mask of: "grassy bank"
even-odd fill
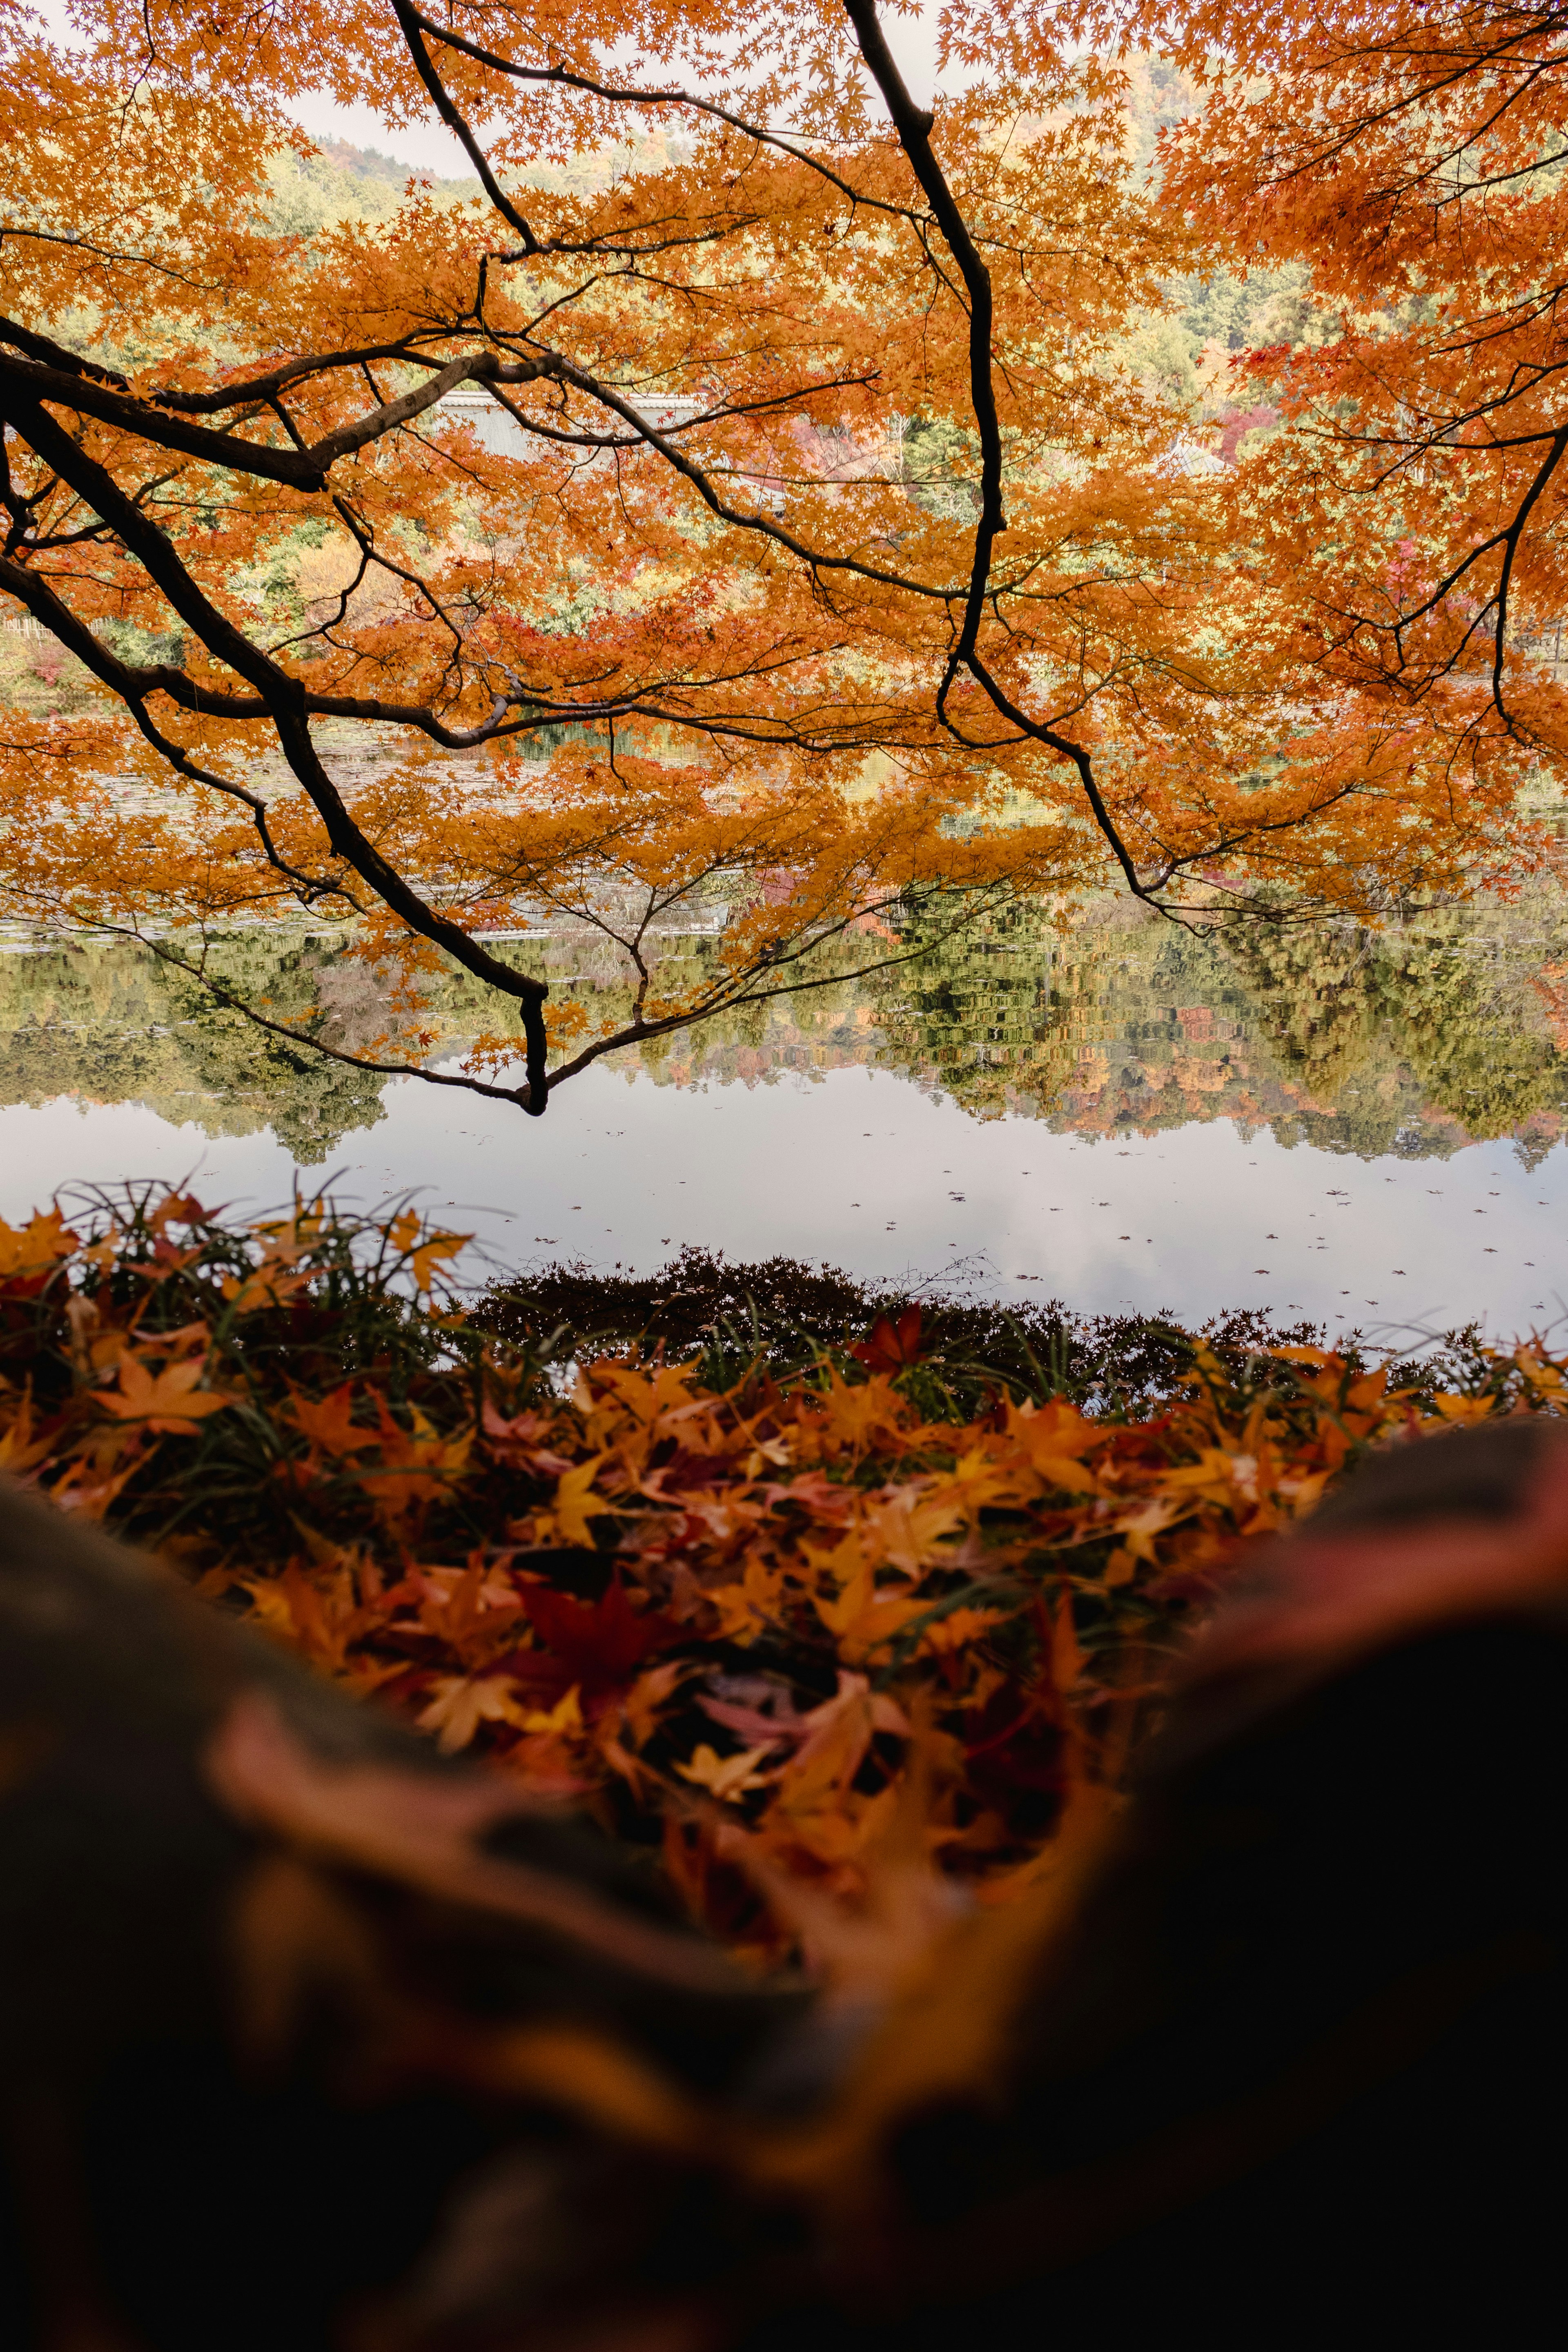
[[[451,1279],[462,1244],[408,1215],[363,1221],[318,1202],[256,1227],[223,1223],[189,1197],[149,1190],[0,1230],[0,1464],[159,1552],[214,1601],[423,1725],[447,1750],[482,1753],[662,1854],[697,1913],[737,1943],[767,1949],[775,1934],[742,1859],[852,1897],[918,1780],[925,1836],[950,1874],[996,1896],[1034,1865],[1073,1773],[1109,1771],[1176,1646],[1247,1543],[1301,1516],[1358,1452],[1412,1425],[1558,1406],[1563,1369],[1529,1347],[1493,1351],[1462,1338],[1418,1370],[1374,1365],[1238,1316],[1195,1333],[1166,1322],[911,1301],[782,1260],[736,1269],[690,1252],[646,1283],[567,1268],[465,1297]]]

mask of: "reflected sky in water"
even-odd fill
[[[358,1203],[413,1189],[436,1215],[473,1227],[496,1263],[512,1266],[561,1255],[650,1271],[690,1242],[746,1260],[782,1253],[879,1277],[953,1280],[1019,1299],[1059,1296],[1079,1311],[1167,1308],[1187,1320],[1241,1305],[1400,1340],[1478,1318],[1500,1335],[1542,1326],[1562,1315],[1568,1285],[1568,1150],[1557,1143],[1528,1168],[1513,1140],[1476,1143],[1444,1160],[1358,1159],[1213,1119],[1145,1137],[1063,1133],[1023,1115],[977,1120],[951,1099],[894,1072],[851,1066],[768,1086],[656,1087],[645,1077],[596,1070],[561,1092],[541,1122],[477,1100],[456,1105],[410,1080],[389,1087],[382,1121],[350,1134],[320,1170]],[[139,1105],[56,1102],[0,1112],[0,1212],[13,1220],[72,1180],[111,1181],[131,1174],[192,1178],[207,1202],[268,1206],[287,1197],[298,1164],[270,1132],[211,1137]]]

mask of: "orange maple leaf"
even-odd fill
[[[291,1394],[285,1411],[316,1449],[338,1456],[376,1445],[380,1441],[378,1431],[352,1423],[351,1413],[355,1382],[347,1381],[317,1403],[296,1391]]]
[[[16,1229],[0,1219],[0,1281],[10,1281],[47,1272],[78,1245],[78,1236],[67,1227],[57,1207],[45,1213],[36,1213],[26,1226]]]
[[[136,1355],[124,1354],[118,1364],[119,1392],[95,1391],[95,1401],[101,1410],[121,1423],[136,1422],[160,1433],[195,1435],[200,1419],[227,1407],[233,1400],[227,1393],[197,1388],[205,1368],[205,1358],[194,1358],[167,1367],[154,1376]]]

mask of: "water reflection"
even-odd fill
[[[1040,1281],[1079,1306],[1167,1304],[1187,1314],[1250,1302],[1368,1323],[1490,1313],[1496,1328],[1548,1319],[1568,1217],[1568,1154],[1552,1150],[1568,1118],[1568,909],[1542,895],[1505,907],[1426,912],[1376,937],[1345,929],[1200,940],[1119,905],[1065,923],[1048,907],[1018,906],[933,945],[919,961],[667,1040],[563,1088],[543,1123],[298,1055],[196,994],[189,983],[133,948],[81,942],[0,957],[0,1030],[5,1031],[0,1209],[13,1216],[63,1177],[184,1171],[204,1159],[228,1196],[280,1197],[297,1167],[340,1166],[361,1196],[413,1184],[488,1213],[478,1221],[510,1258],[558,1252],[648,1264],[687,1238],[757,1256],[781,1248],[879,1274],[962,1267],[995,1286]],[[253,933],[224,946],[226,971],[337,1044],[366,1045],[387,1019],[373,976],[324,940]],[[515,949],[564,993],[613,1013],[622,981],[590,934],[563,932]],[[466,982],[454,982],[430,1006],[441,1056],[495,1016]],[[669,955],[711,956],[714,940],[696,931],[662,943]]]
[[[1122,906],[1074,928],[1047,959],[1040,951],[1039,909],[999,918],[988,936],[946,947],[916,970],[898,1013],[883,1013],[889,1049],[939,1077],[972,1112],[1028,1111],[1061,1132],[1153,1135],[1221,1118],[1280,1141],[1371,1157],[1446,1157],[1474,1140],[1512,1135],[1526,1165],[1552,1146],[1568,1113],[1568,908],[1542,897],[1512,907],[1429,912],[1382,935],[1342,926],[1235,933],[1221,943]]]
[[[1568,1110],[1568,908],[1541,895],[1515,906],[1431,911],[1379,935],[1343,927],[1198,938],[1121,904],[1061,925],[1048,908],[1018,905],[929,947],[917,962],[730,1018],[614,1058],[660,1085],[755,1084],[855,1066],[900,1069],[984,1119],[1009,1113],[1043,1119],[1055,1131],[1155,1134],[1216,1118],[1355,1156],[1446,1157],[1472,1140],[1512,1135],[1527,1162],[1555,1141]],[[154,958],[127,944],[78,941],[0,957],[1,1103],[38,1103],[67,1093],[100,1102],[137,1100],[215,1137],[271,1128],[302,1161],[316,1161],[382,1114],[380,1080],[292,1050],[221,1009]],[[386,1008],[371,973],[328,941],[256,932],[224,944],[218,968],[290,1019],[350,1049],[369,1047],[385,1027]],[[592,935],[562,931],[519,952],[563,996],[611,1012],[619,989]],[[456,980],[430,999],[444,1055],[494,1013],[471,983]],[[699,934],[664,942],[667,954],[700,954],[711,944]]]

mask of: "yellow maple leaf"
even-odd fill
[[[1162,1485],[1168,1492],[1184,1494],[1194,1499],[1203,1498],[1223,1505],[1232,1502],[1238,1494],[1246,1501],[1256,1501],[1258,1465],[1256,1455],[1233,1454],[1221,1447],[1203,1447],[1196,1463],[1166,1468],[1161,1474]]]
[[[722,1801],[735,1801],[743,1794],[768,1785],[766,1778],[757,1772],[756,1767],[774,1751],[774,1743],[766,1743],[722,1759],[710,1745],[699,1744],[688,1764],[677,1762],[674,1769],[688,1780],[705,1788]]]
[[[852,1790],[835,1790],[827,1802],[812,1807],[789,1807],[787,1816],[789,1841],[819,1862],[839,1869],[857,1862],[889,1832],[898,1802],[898,1790],[891,1786],[868,1798]]]
[[[417,1407],[409,1408],[413,1430],[404,1430],[387,1411],[384,1398],[377,1396],[379,1424],[375,1436],[380,1465],[357,1468],[355,1475],[373,1500],[380,1516],[392,1523],[408,1515],[417,1503],[437,1499],[450,1481],[461,1476],[465,1468],[474,1436],[472,1429],[444,1443]]]
[[[878,1431],[900,1429],[911,1417],[911,1409],[885,1375],[876,1374],[863,1382],[847,1383],[835,1370],[830,1371],[829,1387],[812,1399],[812,1420],[834,1445],[846,1445],[858,1454]]]
[[[1345,1393],[1345,1408],[1347,1412],[1370,1412],[1385,1402],[1389,1367],[1384,1365],[1364,1375],[1351,1384]]]
[[[833,1547],[826,1548],[803,1542],[800,1548],[803,1559],[821,1582],[832,1587],[824,1598],[820,1592],[813,1601],[823,1622],[835,1631],[870,1603],[876,1566],[883,1557],[873,1531],[862,1527],[849,1530]]]
[[[405,1209],[382,1228],[387,1239],[400,1255],[405,1255],[416,1244],[421,1228],[421,1219],[413,1209]]]
[[[718,1630],[722,1636],[747,1645],[779,1614],[783,1598],[783,1572],[769,1566],[755,1552],[747,1556],[741,1582],[719,1586],[705,1596],[718,1616]]]
[[[902,1710],[887,1694],[872,1692],[866,1675],[840,1669],[837,1694],[807,1715],[808,1735],[787,1767],[781,1780],[781,1806],[791,1818],[810,1813],[845,1796],[878,1730],[907,1738],[910,1727]]]
[[[1113,1531],[1124,1538],[1124,1549],[1129,1558],[1155,1564],[1154,1538],[1190,1510],[1193,1500],[1174,1496],[1151,1497],[1135,1509],[1124,1513],[1113,1522]]]
[[[659,1724],[661,1709],[667,1704],[682,1679],[696,1670],[695,1662],[688,1659],[666,1660],[642,1672],[622,1702],[622,1716],[638,1748],[645,1745]]]
[[[697,1363],[647,1369],[601,1359],[584,1370],[580,1365],[573,1400],[582,1416],[586,1441],[599,1447],[618,1444],[629,1462],[640,1468],[656,1437],[681,1433],[683,1443],[701,1448],[700,1425],[713,1417],[710,1401],[692,1398],[690,1391]]]
[[[1007,1433],[1010,1440],[1021,1444],[1035,1462],[1077,1458],[1104,1436],[1104,1431],[1064,1400],[1054,1399],[1040,1406],[1031,1401],[1020,1406],[1008,1405]]]
[[[934,1491],[942,1500],[958,1503],[967,1517],[973,1517],[988,1507],[1023,1501],[1031,1490],[1020,1478],[1017,1465],[998,1461],[988,1444],[967,1447],[945,1478],[941,1479]]]
[[[993,1608],[965,1606],[953,1610],[942,1618],[935,1619],[923,1632],[920,1638],[920,1649],[941,1654],[956,1653],[979,1639],[994,1626],[1005,1621],[1006,1612]]]
[[[929,1604],[921,1599],[881,1591],[873,1600],[872,1605],[840,1635],[838,1646],[841,1658],[852,1665],[866,1663],[873,1654],[896,1639],[913,1621],[925,1614]]]
[[[1034,1474],[1046,1485],[1071,1492],[1096,1493],[1100,1484],[1093,1472],[1078,1458],[1104,1433],[1064,1402],[1055,1399],[1044,1407],[1008,1405],[1006,1442],[1021,1452]]]
[[[969,1516],[973,1493],[945,1480],[913,1484],[893,1490],[865,1511],[863,1534],[873,1553],[897,1570],[913,1577],[944,1559],[943,1539],[962,1527]]]
[[[36,1435],[30,1386],[16,1402],[11,1417],[0,1436],[0,1469],[18,1476],[49,1456],[57,1442],[52,1433],[40,1438]]]
[[[279,1583],[258,1580],[244,1582],[243,1589],[250,1595],[254,1619],[268,1631],[287,1641],[292,1640],[296,1628],[295,1614],[287,1593]]]
[[[613,1507],[591,1492],[593,1480],[606,1455],[599,1454],[576,1468],[562,1475],[557,1487],[552,1514],[557,1529],[568,1543],[591,1546],[592,1540],[590,1525],[591,1518],[610,1511]]]
[[[1433,1401],[1437,1414],[1445,1422],[1459,1425],[1490,1418],[1494,1400],[1490,1396],[1437,1395]]]
[[[416,1286],[422,1294],[429,1293],[434,1286],[435,1270],[443,1261],[457,1257],[472,1238],[472,1234],[437,1234],[409,1252],[409,1261]]]
[[[1031,1455],[1031,1466],[1042,1482],[1049,1486],[1075,1494],[1092,1495],[1100,1492],[1100,1481],[1087,1465],[1071,1456],[1041,1451]]]
[[[289,1269],[264,1262],[242,1280],[231,1276],[224,1277],[221,1286],[226,1303],[234,1312],[243,1314],[284,1305],[310,1282],[310,1269]]]
[[[559,1737],[582,1727],[579,1685],[573,1685],[551,1710],[530,1710],[522,1718],[522,1727],[529,1733]]]
[[[874,1649],[894,1639],[904,1627],[928,1609],[930,1602],[904,1593],[876,1590],[870,1563],[864,1563],[835,1597],[814,1596],[814,1608],[824,1625],[836,1635],[841,1654],[852,1664],[860,1662]]]
[[[505,1722],[520,1728],[529,1727],[529,1718],[516,1698],[516,1686],[510,1677],[491,1675],[480,1677],[453,1676],[438,1678],[433,1685],[434,1698],[418,1718],[421,1727],[438,1733],[437,1745],[443,1753],[455,1753],[471,1743],[483,1722]]]

